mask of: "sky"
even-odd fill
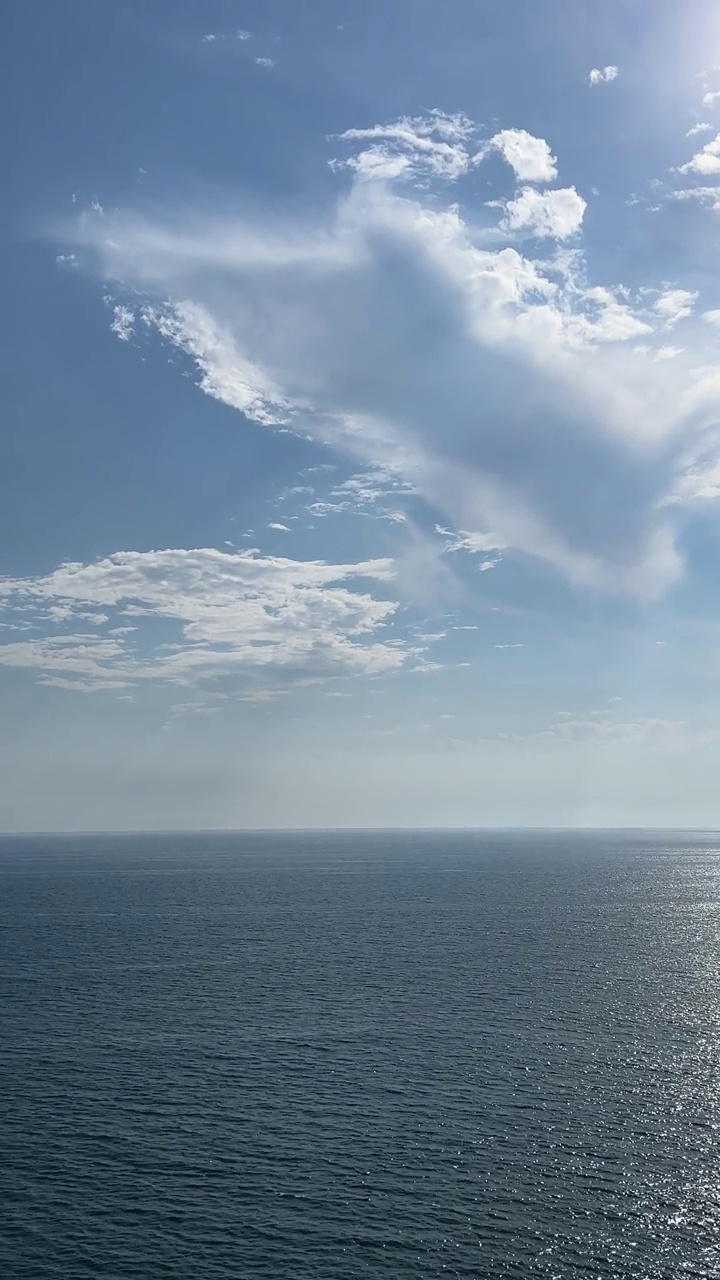
[[[6,303],[0,315],[0,831],[395,826],[720,826],[720,12],[710,0],[545,0],[153,0],[16,1],[8,11],[2,57],[4,201],[0,247]]]

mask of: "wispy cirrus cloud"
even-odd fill
[[[357,149],[356,153],[343,161],[333,161],[334,167],[351,169],[361,176],[390,179],[430,176],[454,180],[469,170],[474,158],[474,149],[471,144],[477,130],[465,114],[448,115],[436,110],[425,116],[402,118],[396,122],[363,128],[351,128],[339,135],[339,141],[371,144]]]
[[[587,743],[611,747],[639,742],[662,749],[675,749],[685,747],[690,741],[711,743],[717,740],[717,731],[698,729],[681,720],[675,721],[654,717],[646,717],[633,721],[621,721],[609,714],[565,715],[559,713],[547,728],[525,737],[525,741],[531,740],[573,745]]]
[[[318,498],[313,487],[311,500],[304,508],[310,515],[323,517],[348,513],[400,523],[406,520],[405,512],[397,507],[399,502],[415,493],[414,488],[395,468],[376,462],[372,466],[333,484],[322,498]],[[322,469],[314,467],[314,472]]]
[[[231,213],[209,223],[174,215],[150,221],[128,213],[85,218],[73,231],[74,248],[101,277],[144,296],[129,324],[160,335],[195,361],[201,389],[269,427],[281,426],[312,435],[355,458],[393,470],[445,519],[471,533],[493,528],[503,544],[550,563],[570,580],[604,589],[656,594],[681,571],[674,530],[683,475],[720,447],[713,434],[720,401],[711,326],[699,325],[668,360],[667,326],[691,325],[695,291],[653,280],[636,293],[621,283],[590,282],[582,252],[562,245],[580,232],[587,201],[573,186],[552,187],[559,166],[548,143],[520,130],[502,130],[484,143],[467,117],[433,114],[344,132],[342,138],[355,152],[337,167],[340,187],[335,205],[312,223],[275,224]],[[487,207],[463,209],[454,197],[466,176],[500,150],[522,186],[490,202],[501,214],[489,226]],[[449,181],[453,200],[442,195]]]
[[[486,571],[496,567],[500,563],[501,557],[500,553],[504,548],[501,540],[495,535],[491,533],[478,534],[462,530],[455,532],[436,524],[434,531],[444,539],[444,550],[448,553],[464,552],[484,556],[477,567],[482,571]]]

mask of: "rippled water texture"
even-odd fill
[[[712,836],[375,834],[9,839],[0,842],[2,1147],[0,1273],[9,1280],[37,1277],[341,1280],[345,1277],[644,1277],[720,1277],[719,1226],[720,847]]]

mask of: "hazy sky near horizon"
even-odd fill
[[[4,54],[6,204],[3,209],[2,416],[0,442],[0,829],[406,825],[720,825],[720,274],[720,13],[710,1],[452,0],[202,0],[25,2],[13,4]]]

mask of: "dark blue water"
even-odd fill
[[[14,839],[0,841],[1,995],[0,1274],[8,1280],[147,1277],[332,1280],[354,1277],[593,1277],[720,1277],[720,846],[712,836],[373,834]]]

